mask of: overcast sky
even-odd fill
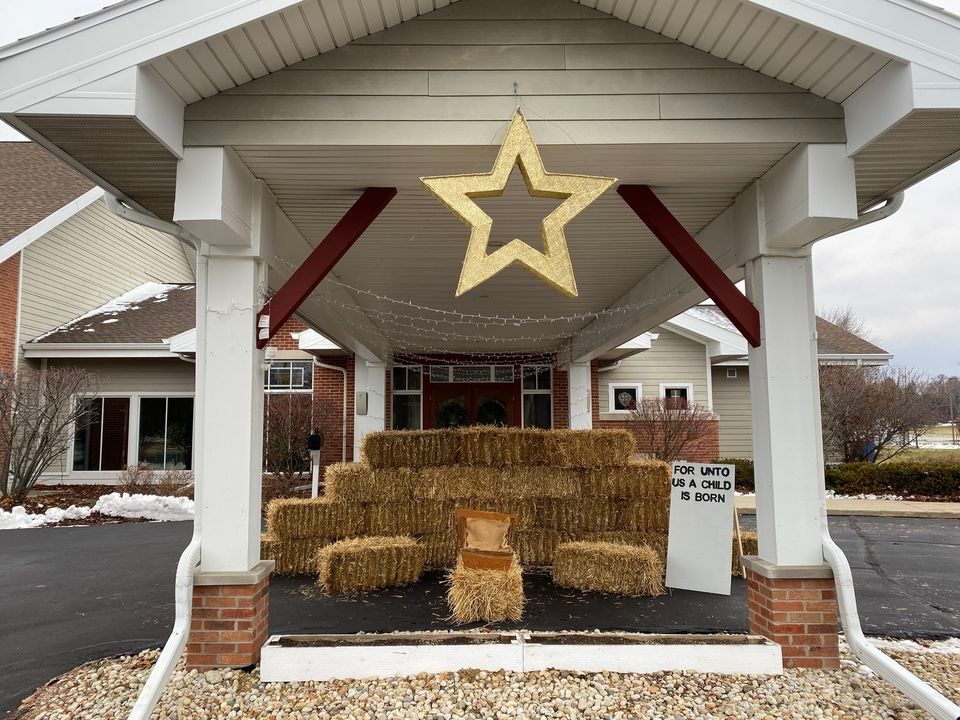
[[[908,190],[904,207],[890,219],[817,243],[814,251],[816,292],[818,309],[851,306],[873,331],[873,340],[895,355],[894,363],[915,367],[932,374],[960,375],[960,162]],[[110,4],[101,0],[0,0],[0,44],[5,44]],[[939,4],[960,15],[960,0],[942,0]],[[20,137],[0,122],[0,140]]]

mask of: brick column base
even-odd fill
[[[743,557],[747,590],[749,627],[752,634],[762,635],[781,646],[784,668],[838,669],[840,665],[838,638],[838,616],[835,587],[831,571],[828,566],[805,567],[784,567],[774,565],[754,556]]]
[[[259,662],[261,648],[268,638],[269,602],[269,575],[273,565],[273,561],[263,561],[248,573],[196,573],[194,583],[191,629],[185,653],[187,667],[197,669],[245,667]]]

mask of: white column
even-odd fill
[[[746,264],[747,293],[760,312],[762,323],[762,345],[749,351],[759,556],[763,559],[780,566],[819,565],[823,562],[820,537],[824,489],[824,478],[816,336],[811,258],[808,252],[802,257],[760,256]]]
[[[591,366],[590,362],[571,363],[568,368],[568,395],[569,429],[589,429],[593,428],[592,399]]]
[[[355,355],[355,388],[357,395],[355,403],[354,434],[354,461],[360,460],[360,449],[363,437],[369,433],[385,430],[385,378],[386,368],[384,363],[370,361]],[[361,406],[365,400],[366,406],[366,414],[360,414]]]
[[[228,257],[212,255],[198,265],[198,273],[205,272],[205,277],[198,279],[198,312],[204,315],[198,325],[197,349],[198,359],[197,395],[203,410],[199,415],[201,444],[196,453],[202,524],[201,571],[241,572],[251,570],[260,561],[260,535],[263,424],[263,375],[264,353],[255,347],[255,317],[261,302],[259,291],[265,277],[262,264],[255,257]]]

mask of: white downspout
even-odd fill
[[[840,618],[847,642],[856,657],[938,720],[960,720],[960,707],[869,643],[863,633],[859,619],[851,570],[846,557],[830,536],[825,507],[822,514],[822,537],[823,555],[834,574]]]
[[[175,620],[173,629],[129,716],[129,720],[148,720],[159,700],[187,643],[191,627],[194,572],[200,561],[201,549],[202,504],[201,495],[203,484],[199,475],[194,481],[194,529],[192,538],[179,559],[175,582]],[[207,268],[206,248],[200,246],[197,255],[197,337],[205,339],[206,312],[200,303],[206,300]],[[204,410],[202,392],[196,392],[194,403],[194,428],[193,447],[198,448],[203,446]],[[203,383],[205,376],[205,352],[197,352],[195,378]],[[195,473],[203,469],[195,467]]]
[[[341,373],[343,378],[342,424],[342,462],[346,462],[346,456],[347,438],[346,434],[347,424],[347,374],[344,368],[337,366],[323,363],[314,358],[313,361],[316,366],[326,369],[336,371]]]

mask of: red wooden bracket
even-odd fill
[[[617,192],[696,282],[717,305],[737,328],[753,348],[761,345],[760,318],[758,310],[737,288],[647,185],[618,185]]]
[[[381,213],[397,193],[396,187],[372,187],[366,189],[360,197],[277,292],[268,300],[257,316],[257,348],[262,349],[294,313],[363,233]]]

